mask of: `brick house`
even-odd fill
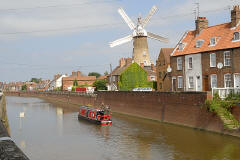
[[[240,86],[240,16],[240,10],[239,6],[234,6],[231,12],[231,22],[217,25],[213,26],[208,26],[208,20],[204,17],[198,17],[195,22],[196,24],[196,29],[192,31],[187,31],[182,38],[176,47],[171,55],[170,62],[172,70],[171,76],[172,80],[171,81],[172,85],[171,89],[174,91],[209,91],[213,88],[225,88],[232,87],[239,88]]]
[[[171,91],[171,79],[169,75],[168,76],[167,72],[168,74],[167,69],[170,65],[170,54],[173,52],[174,48],[162,48],[160,51],[160,53],[156,62],[156,68],[157,86],[157,91]]]
[[[80,85],[86,85],[84,84],[92,85],[96,80],[96,76],[86,76],[82,75],[80,71],[76,71],[78,72],[72,72],[72,75],[68,77],[62,77],[62,84],[63,90],[71,90],[74,81],[77,80],[79,86]]]

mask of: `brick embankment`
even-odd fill
[[[6,109],[6,104],[4,95],[2,96],[0,96],[0,160],[28,160],[28,159],[24,153],[20,150],[12,140],[9,135],[9,130],[6,129],[6,127],[9,128],[7,116]]]
[[[60,104],[64,103],[66,104],[79,106],[82,105],[89,105],[98,106],[102,103],[110,106],[112,111],[125,114],[141,117],[168,123],[189,127],[197,129],[210,131],[222,134],[232,135],[233,136],[240,137],[240,130],[229,131],[225,129],[223,123],[216,114],[207,111],[206,107],[204,107],[205,101],[208,97],[206,92],[175,92],[177,93],[169,92],[123,92],[119,91],[117,92],[98,92],[97,95],[92,96],[72,94],[68,93],[61,94],[57,93],[25,93],[7,93],[8,95],[27,96],[33,96],[53,101]],[[233,108],[232,112],[236,119],[240,120],[240,106]]]

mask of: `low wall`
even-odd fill
[[[48,93],[8,93],[8,95],[33,96],[39,97],[48,100],[53,100],[61,103],[66,102],[70,104],[85,105],[92,105],[97,106],[103,103],[110,106],[112,111],[125,114],[142,117],[168,123],[180,125],[198,129],[206,130],[229,135],[240,137],[240,130],[233,131],[229,131],[225,130],[222,122],[216,114],[208,112],[204,106],[205,101],[207,98],[207,93],[205,92],[141,92],[125,92],[119,91],[117,92],[98,92],[97,95],[92,96],[84,95],[71,95],[67,93],[62,94]],[[236,118],[236,119],[240,120],[240,107],[233,107],[233,114]]]
[[[7,115],[6,108],[6,104],[4,95],[2,96],[0,96],[0,160],[30,160],[26,156],[16,145],[10,137],[9,132],[9,128]]]

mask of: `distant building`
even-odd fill
[[[186,32],[171,55],[171,65],[172,71],[171,75],[172,81],[172,91],[209,91],[213,88],[227,88],[231,87],[240,88],[240,19],[240,6],[234,6],[231,12],[231,22],[208,27],[208,20],[204,17],[198,17],[195,22],[196,24],[196,30]]]
[[[60,89],[62,90],[62,83],[63,85],[62,80],[63,77],[67,77],[67,74],[62,74],[64,75],[56,74],[58,75],[54,75],[54,79],[50,82],[49,86],[49,90],[53,90]]]
[[[87,84],[88,85],[92,85],[96,80],[96,76],[86,76],[82,75],[80,71],[76,71],[78,72],[72,72],[72,75],[68,77],[62,77],[62,84],[63,90],[71,90],[74,82],[76,80],[78,83],[78,85],[83,85]]]
[[[174,48],[162,48],[160,51],[160,53],[156,62],[156,68],[157,86],[157,91],[171,91],[171,78],[167,71],[167,70],[170,66],[170,54],[173,52]]]

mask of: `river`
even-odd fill
[[[114,113],[112,114],[113,126],[100,126],[83,121],[78,121],[76,110],[67,110],[66,107],[55,106],[37,98],[15,97],[6,97],[7,103],[7,109],[10,126],[11,135],[16,143],[31,160],[109,160],[240,160],[240,139],[235,137],[227,136],[209,132],[201,131],[185,127],[167,124],[145,119],[138,118]],[[25,112],[20,116],[19,114]]]

